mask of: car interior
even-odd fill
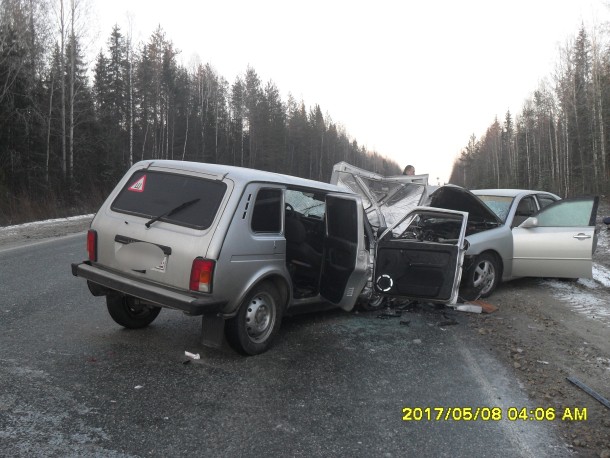
[[[293,284],[295,297],[300,298],[313,296],[319,293],[319,282],[322,263],[324,236],[324,204],[323,196],[313,196],[313,194],[289,189],[286,193],[285,216],[286,260]]]
[[[518,203],[513,220],[512,227],[517,227],[522,223],[528,218],[537,212],[537,208],[533,198],[531,197],[525,197]]]

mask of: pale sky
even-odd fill
[[[92,0],[92,32],[99,31],[99,43],[95,52],[104,47],[115,22],[127,33],[130,19],[134,42],[146,41],[159,24],[181,53],[179,61],[188,68],[196,55],[202,63],[208,63],[231,83],[251,65],[264,83],[273,79],[285,101],[289,92],[308,107],[317,104],[362,145],[394,160],[402,167],[413,163],[417,173],[429,173],[431,183],[447,181],[454,161],[473,133],[479,138],[496,117],[502,122],[507,109],[515,115],[543,78],[550,78],[559,57],[559,47],[574,37],[583,22],[588,31],[602,27],[610,18],[608,0],[439,0],[435,1],[285,0]]]

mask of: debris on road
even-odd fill
[[[479,299],[478,300],[470,301],[470,304],[481,306],[483,314],[484,313],[492,313],[498,310],[498,308],[490,303]]]
[[[139,389],[142,389],[143,387],[143,385],[137,385],[133,388],[137,390]]]
[[[606,407],[610,409],[610,401],[574,377],[566,377],[567,380],[584,391],[595,399],[601,403]]]
[[[200,354],[196,353],[198,354],[191,353],[187,351],[185,351],[185,356],[189,357],[190,358],[195,360],[199,360],[200,358]]]
[[[482,307],[478,305],[466,304],[461,304],[463,305],[458,305],[454,306],[454,309],[458,311],[474,313],[482,313]]]

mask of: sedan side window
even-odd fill
[[[533,197],[527,196],[522,199],[518,204],[514,217],[512,226],[514,227],[519,225],[523,222],[529,217],[537,212],[537,207]]]
[[[545,208],[536,216],[538,221],[538,227],[569,227],[590,226],[595,225],[593,208],[595,204],[594,199],[584,199],[580,200],[558,201],[552,205]]]
[[[543,195],[537,195],[537,198],[541,209],[555,202],[557,200],[549,196]]]

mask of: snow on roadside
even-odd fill
[[[608,241],[610,233],[610,230],[603,230],[599,232],[598,236],[596,252],[597,253],[608,250]]]
[[[601,284],[606,287],[610,287],[610,270],[603,266],[598,264],[594,263],[593,268],[593,279]]]
[[[47,226],[55,224],[63,224],[67,222],[77,222],[82,221],[93,218],[95,214],[89,214],[87,215],[82,215],[63,218],[52,219],[41,221],[36,221],[17,225],[7,226],[0,226],[0,231],[5,232],[17,232],[29,228],[34,228],[42,226]]]
[[[571,283],[558,280],[548,280],[543,283],[553,289],[553,295],[558,299],[570,305],[571,308],[578,313],[588,318],[601,321],[610,326],[610,302],[607,297],[601,297],[599,292],[589,292],[585,289],[595,290],[602,286],[606,288],[610,288],[610,270],[598,264],[593,264],[593,279],[581,279],[576,283]],[[586,289],[581,288],[583,285]]]

